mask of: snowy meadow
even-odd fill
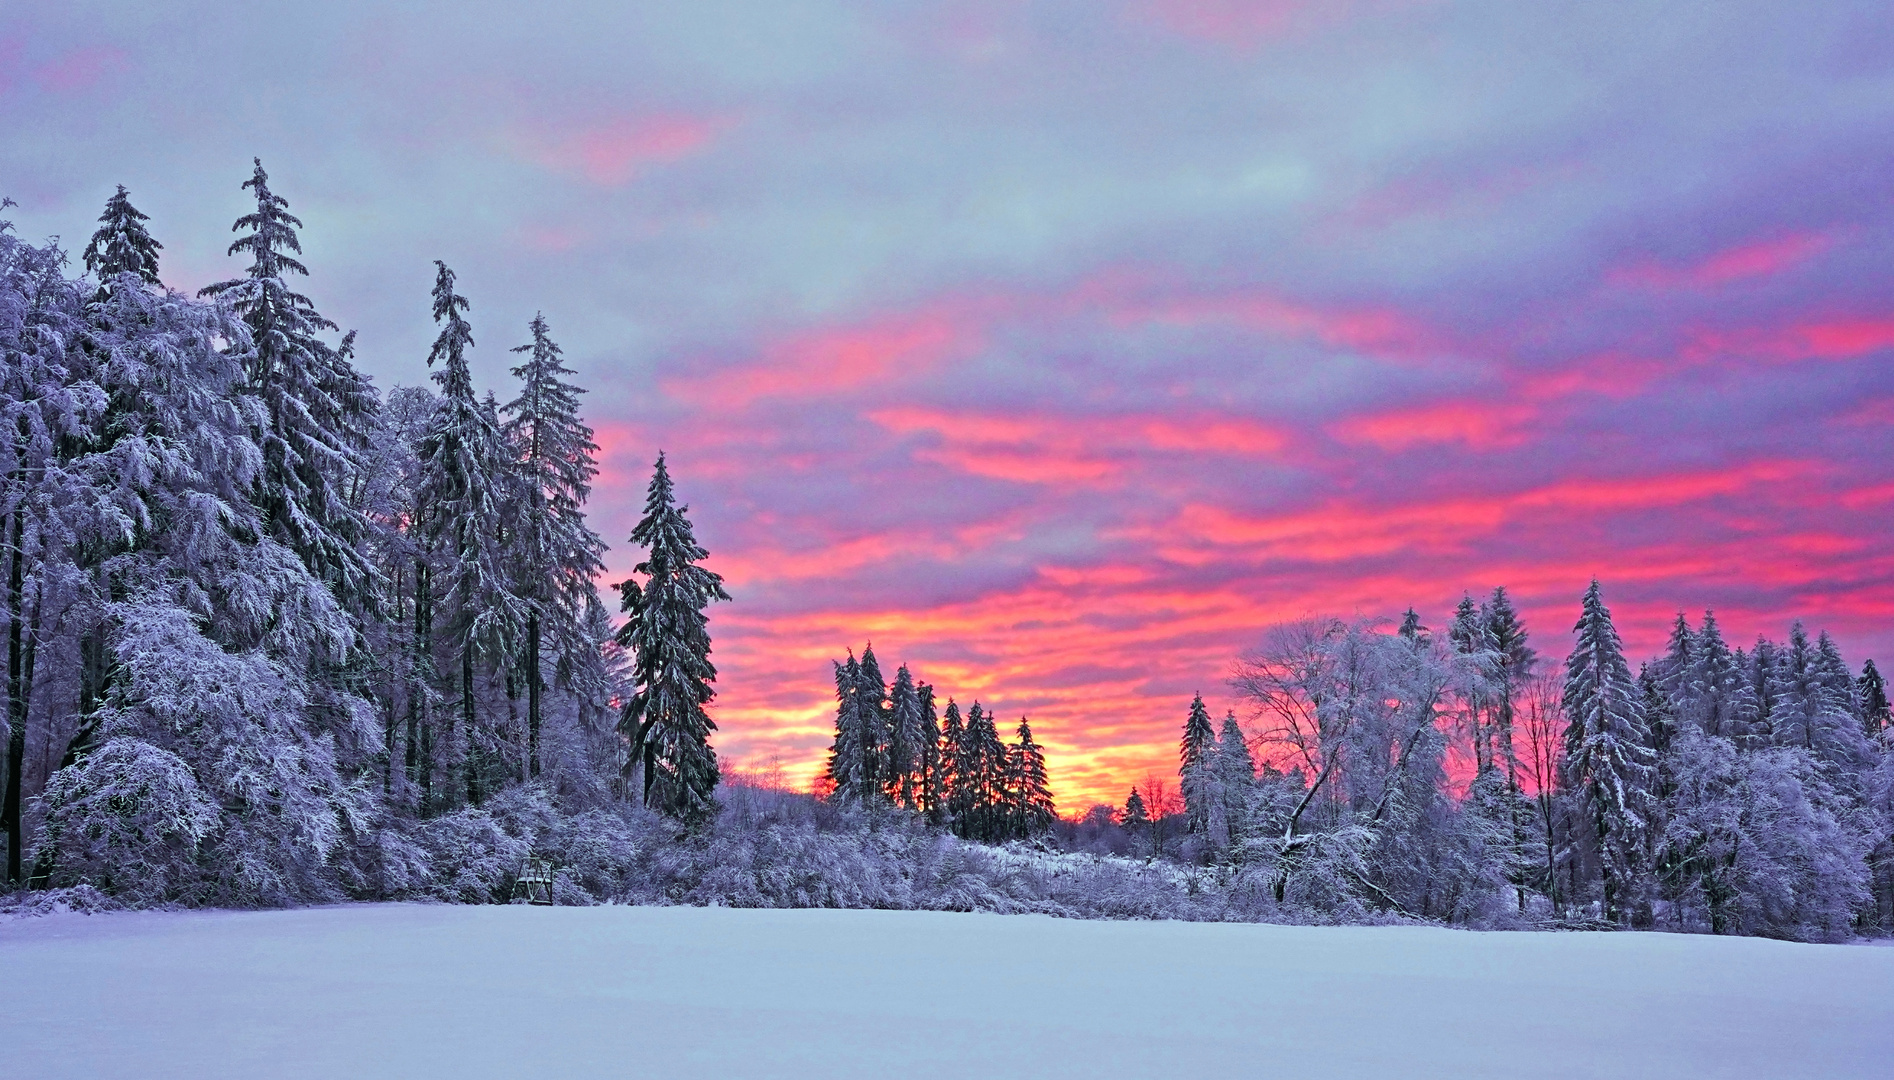
[[[1299,927],[1059,920],[1035,917],[868,911],[766,911],[669,907],[565,908],[360,905],[283,912],[72,915],[0,923],[0,966],[33,990],[0,1013],[0,1046],[17,1075],[53,1078],[652,1076],[1018,1077],[1219,1076],[1531,1078],[1750,1077],[1868,1080],[1885,1076],[1894,1036],[1883,1016],[1894,950],[1664,934],[1482,934],[1423,927]]]

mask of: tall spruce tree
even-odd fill
[[[945,758],[942,747],[943,737],[940,721],[936,708],[934,687],[922,682],[917,689],[920,706],[922,727],[920,746],[921,754],[921,785],[920,798],[921,808],[931,823],[938,825],[943,821],[945,809],[945,772],[943,764]]]
[[[1518,764],[1513,742],[1514,729],[1519,699],[1532,675],[1538,656],[1528,643],[1528,634],[1503,586],[1497,587],[1483,608],[1486,636],[1497,657],[1492,682],[1490,731],[1494,742],[1494,758],[1488,763],[1504,765],[1509,782],[1516,786]]]
[[[85,267],[98,278],[101,294],[108,293],[120,275],[132,274],[145,286],[160,286],[158,252],[163,246],[149,234],[144,224],[149,218],[130,203],[126,187],[118,185],[116,194],[110,198],[99,219],[101,226],[92,236],[83,255]]]
[[[1257,779],[1254,758],[1233,710],[1226,713],[1217,738],[1215,762],[1225,828],[1232,842],[1242,840],[1243,826],[1249,815],[1248,804]]]
[[[566,367],[543,314],[537,314],[528,326],[533,340],[512,350],[527,357],[511,371],[521,382],[520,395],[503,409],[503,430],[523,500],[514,529],[519,594],[527,606],[523,663],[528,697],[528,776],[539,775],[543,687],[542,639],[550,634],[555,649],[555,678],[570,686],[575,668],[596,650],[584,621],[591,602],[596,596],[595,576],[603,570],[604,541],[586,524],[584,508],[596,470],[594,432],[579,417],[578,397],[586,391],[565,379],[573,373]]]
[[[1569,722],[1564,739],[1563,782],[1578,798],[1599,865],[1606,917],[1615,920],[1626,917],[1636,902],[1645,846],[1653,821],[1654,756],[1637,686],[1624,659],[1621,640],[1603,601],[1599,582],[1594,578],[1584,597],[1581,615],[1574,628],[1575,644],[1567,662],[1562,702]]]
[[[442,326],[427,359],[442,397],[418,449],[422,472],[419,502],[429,517],[425,525],[440,560],[445,587],[438,598],[446,616],[446,629],[458,668],[459,736],[450,729],[445,740],[450,753],[459,742],[468,801],[478,803],[494,740],[478,721],[478,672],[502,664],[514,653],[528,608],[513,591],[505,511],[513,476],[495,412],[475,396],[467,354],[474,338],[464,316],[469,301],[456,293],[454,272],[439,260],[433,295],[433,318]]]
[[[229,246],[228,254],[250,253],[253,260],[244,277],[209,285],[199,292],[228,302],[250,329],[247,390],[261,398],[266,418],[256,435],[264,463],[252,496],[271,535],[296,553],[351,611],[374,609],[380,580],[363,547],[369,523],[349,496],[362,469],[360,459],[378,408],[373,388],[351,363],[352,333],[333,348],[318,335],[337,326],[319,314],[308,297],[290,290],[284,277],[309,273],[291,253],[300,254],[300,220],[287,212],[287,201],[269,190],[268,176],[257,159],[252,177],[241,186],[254,192],[256,210],[237,219],[232,231],[248,231]]]
[[[943,819],[956,825],[971,804],[968,785],[963,780],[959,767],[965,753],[966,731],[961,712],[956,702],[950,698],[943,719],[939,758],[939,788]]]
[[[715,669],[709,658],[711,645],[705,609],[712,602],[730,600],[719,575],[698,565],[709,553],[696,542],[685,506],[678,506],[663,452],[658,455],[643,517],[631,534],[631,541],[647,549],[647,558],[633,570],[646,578],[641,586],[634,577],[620,585],[624,611],[630,615],[617,640],[633,653],[636,690],[623,712],[619,727],[631,745],[633,768],[642,768],[645,804],[666,814],[688,820],[698,820],[711,813],[720,770],[708,734],[716,728],[705,708],[714,696]]]
[[[847,661],[833,661],[837,707],[834,736],[828,760],[827,775],[832,785],[831,796],[843,803],[859,804],[878,796],[879,790],[875,768],[877,758],[874,725],[867,714],[868,704],[864,696],[861,664],[850,649]]]
[[[1680,718],[1710,735],[1730,737],[1740,730],[1738,712],[1742,687],[1741,666],[1723,638],[1712,611],[1706,611],[1694,638],[1694,650],[1688,688],[1683,695],[1687,705]]]
[[[922,698],[907,666],[903,664],[898,670],[889,695],[889,776],[885,785],[890,796],[906,809],[922,809],[925,780],[925,722]]]
[[[1201,695],[1197,693],[1191,703],[1179,746],[1179,769],[1180,785],[1185,804],[1187,828],[1192,833],[1208,832],[1213,816],[1213,804],[1218,797],[1215,771],[1216,733]]]
[[[1013,794],[1015,829],[1022,838],[1037,835],[1051,828],[1056,817],[1055,804],[1049,789],[1046,765],[1043,749],[1035,740],[1027,719],[1023,716],[1016,731],[1016,740],[1009,753],[1013,761]]]
[[[1887,691],[1887,683],[1871,658],[1864,662],[1862,673],[1857,682],[1857,694],[1862,708],[1864,732],[1877,740],[1890,725],[1890,702]]]

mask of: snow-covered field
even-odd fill
[[[1422,928],[1301,928],[1251,925],[1061,921],[1043,917],[866,911],[372,905],[278,912],[78,915],[0,922],[0,1074],[36,1080],[58,1077],[902,1077],[1613,1077],[1885,1078],[1894,1075],[1894,949],[1649,934],[1474,933]]]

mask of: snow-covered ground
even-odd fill
[[[1054,920],[1046,917],[867,911],[372,905],[277,912],[73,915],[0,922],[0,1073],[14,1077],[401,1077],[1085,1077],[1641,1077],[1868,1078],[1894,1076],[1894,949],[1649,934],[1474,933],[1422,928],[1327,928]]]

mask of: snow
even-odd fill
[[[23,1077],[589,1077],[1163,1077],[1887,1077],[1894,1046],[1884,1000],[1894,984],[1894,949],[1659,934],[1480,933],[1428,928],[1064,921],[1041,917],[913,912],[616,907],[548,908],[381,904],[269,912],[75,914],[0,922],[0,967],[7,989],[0,1039],[7,1075]]]

